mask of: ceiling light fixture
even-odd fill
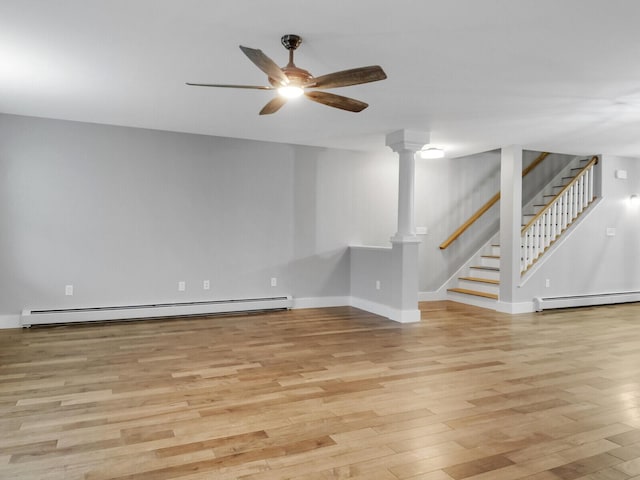
[[[278,93],[282,96],[290,99],[300,97],[304,93],[304,89],[298,86],[288,85],[290,86],[286,86],[278,88]]]
[[[444,149],[429,145],[425,145],[419,152],[421,159],[436,159],[444,157]]]

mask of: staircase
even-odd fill
[[[596,158],[575,159],[523,208],[521,247],[521,274],[532,266],[593,200],[593,166],[597,162]],[[446,290],[453,300],[469,303],[464,300],[479,299],[483,302],[496,302],[499,298],[500,276],[500,247],[497,243],[499,232],[466,265],[462,270],[468,273],[464,276],[459,276],[455,286]]]
[[[494,300],[498,300],[500,277],[500,246],[496,244],[490,244],[488,253],[479,256],[477,265],[469,266],[469,276],[458,277],[458,286],[453,288],[448,289],[448,292],[456,294],[469,295],[486,298]]]

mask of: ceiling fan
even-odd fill
[[[265,105],[259,113],[261,115],[272,114],[278,111],[289,99],[303,95],[316,102],[332,107],[353,112],[359,112],[368,107],[367,103],[354,99],[322,91],[327,89],[362,84],[382,80],[388,78],[380,66],[369,66],[340,71],[316,77],[312,75],[307,71],[296,66],[293,60],[294,52],[300,45],[302,41],[300,36],[293,34],[286,34],[281,39],[281,43],[289,52],[289,61],[287,65],[281,68],[260,50],[241,46],[239,47],[249,59],[268,76],[269,86],[191,83],[187,81],[187,85],[194,86],[233,88],[267,90],[277,90],[279,94]]]

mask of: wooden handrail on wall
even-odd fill
[[[488,210],[500,200],[500,192],[498,192],[490,199],[454,232],[450,235],[451,236],[438,247],[443,250],[447,248],[452,243]],[[524,177],[538,166],[549,154],[549,152],[542,152],[535,160],[522,171],[522,177]]]

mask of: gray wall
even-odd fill
[[[357,299],[375,303],[382,306],[390,307],[392,300],[392,251],[390,247],[352,247],[350,250],[351,262],[351,296]],[[377,288],[377,282],[379,282],[379,288]]]
[[[398,157],[388,149],[374,154],[42,119],[0,114],[0,315],[16,315],[24,308],[55,308],[266,296],[285,294],[307,299],[351,296],[349,245],[390,246],[389,239],[396,231]],[[489,152],[459,159],[419,160],[416,167],[416,225],[430,229],[420,248],[420,291],[435,290],[497,230],[497,208],[468,232],[451,248],[443,252],[437,246],[499,188],[499,152]],[[593,288],[634,287],[638,270],[628,270],[628,262],[637,260],[637,230],[628,231],[626,212],[613,206],[603,210],[601,221],[618,224],[619,236],[603,238],[580,258],[611,246],[612,266],[605,283]],[[621,162],[629,171],[629,181],[607,179],[607,203],[613,193],[627,196],[629,190],[639,192],[637,167],[630,160],[610,158],[610,170]],[[550,274],[553,285],[562,285],[564,263],[557,273]],[[75,285],[74,297],[63,295],[67,283]],[[177,281],[187,281],[187,292],[177,292]],[[201,289],[205,278],[211,281],[211,291]],[[270,277],[278,277],[278,287],[270,287]],[[621,272],[627,282],[610,272]]]
[[[5,115],[0,115],[0,285],[0,314],[17,314],[23,308],[54,308],[247,297],[283,294],[312,298],[350,295],[348,244],[356,242],[375,225],[371,238],[388,238],[393,232],[397,167],[390,151],[377,155],[325,149]],[[74,297],[64,296],[64,286],[74,284]],[[187,283],[186,293],[176,290],[180,279]],[[201,289],[205,278],[211,281],[211,291]],[[278,277],[278,287],[270,287],[270,277]]]

